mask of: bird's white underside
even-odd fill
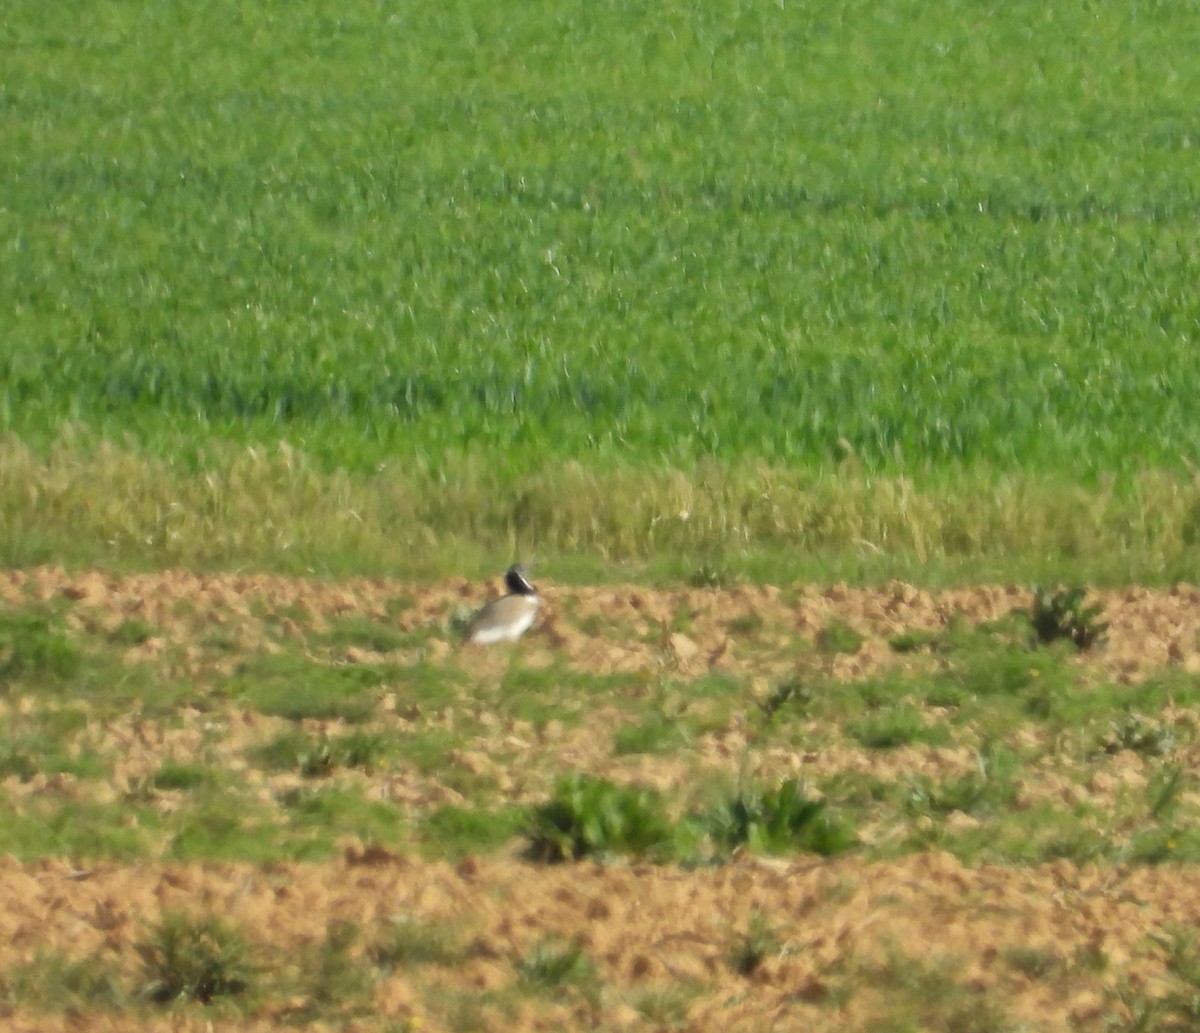
[[[536,615],[537,607],[535,602],[522,614],[510,621],[504,621],[491,625],[484,621],[484,625],[471,632],[468,641],[477,644],[489,644],[505,641],[515,641],[531,626]]]

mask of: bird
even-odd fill
[[[540,602],[537,591],[527,578],[524,567],[520,564],[515,564],[507,570],[504,578],[508,593],[486,605],[473,616],[466,628],[464,638],[468,644],[489,644],[506,641],[516,641],[533,624]]]

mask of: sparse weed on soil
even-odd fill
[[[246,981],[246,990],[169,1005],[238,1020],[261,1009],[318,1023],[367,1022],[376,996],[425,1004],[394,1013],[401,1026],[420,1013],[430,1021],[588,1024],[607,1007],[681,1028],[714,1003],[706,978],[726,980],[729,1000],[756,1000],[798,965],[795,1005],[818,1025],[837,1009],[894,1016],[901,1029],[940,1023],[1010,1029],[1006,1010],[990,995],[976,1017],[965,1008],[964,980],[949,968],[907,978],[883,963],[821,953],[821,914],[856,897],[829,886],[781,911],[763,907],[762,888],[836,865],[957,864],[1010,873],[1175,870],[1200,858],[1197,805],[1186,762],[1197,740],[1191,642],[1182,638],[1150,660],[1143,628],[1200,603],[1185,587],[1168,595],[1105,595],[1108,642],[1103,650],[1033,645],[1019,590],[978,590],[987,604],[953,613],[964,594],[919,598],[905,585],[882,589],[848,608],[849,590],[798,590],[774,602],[750,588],[637,590],[638,611],[626,591],[553,588],[545,601],[553,633],[536,628],[510,652],[447,650],[439,618],[463,598],[455,585],[427,598],[406,588],[405,641],[385,652],[367,647],[370,628],[344,620],[348,605],[376,616],[399,590],[389,583],[329,587],[327,600],[311,586],[264,580],[261,593],[213,579],[189,608],[155,600],[160,643],[131,655],[101,597],[71,602],[75,582],[61,572],[37,591],[54,602],[48,627],[83,662],[48,679],[26,668],[3,703],[1,769],[11,812],[0,826],[0,848],[26,866],[66,857],[79,879],[126,862],[213,871],[238,863],[284,887],[304,865],[347,865],[346,887],[393,872],[418,906],[422,883],[406,874],[412,866],[435,866],[454,887],[393,922],[352,913],[306,939],[287,971]],[[704,953],[705,980],[660,969],[656,948],[622,966],[600,928],[623,914],[602,888],[621,871],[668,886],[703,876],[731,889],[703,933],[688,934]],[[564,877],[536,937],[479,928],[462,902],[498,863],[522,865],[530,886]],[[71,999],[118,1011],[160,1007],[130,975],[76,958],[45,973]],[[1015,952],[1009,942],[1000,969],[1048,989],[1093,980],[1078,953]],[[664,664],[659,614],[684,614],[697,651],[691,660]],[[5,991],[21,1010],[54,1008],[32,971],[21,970]],[[822,651],[816,634],[839,621],[862,630],[853,651]],[[758,630],[727,645],[731,604],[761,614]],[[223,650],[188,647],[230,621],[226,608],[241,615]],[[462,966],[489,988],[458,997],[446,990]],[[1120,1015],[1142,1006],[1136,988],[1124,987],[1110,1005]],[[900,622],[923,632],[906,651],[889,648]],[[572,938],[579,913],[600,924],[592,944]],[[916,876],[897,888],[888,908],[927,888]],[[878,604],[904,598],[885,620],[863,619]],[[383,915],[411,898],[390,892]],[[355,640],[321,638],[335,624]],[[138,596],[155,599],[155,586],[139,579]],[[114,581],[115,601],[134,594]]]
[[[249,993],[259,973],[250,958],[250,950],[240,933],[215,917],[193,918],[177,913],[163,915],[159,923],[149,928],[136,949],[143,966],[142,996],[159,1004],[188,1000],[208,1004],[221,997],[237,997]]]

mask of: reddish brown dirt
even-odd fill
[[[101,864],[78,871],[66,862],[0,862],[0,973],[54,950],[75,958],[105,957],[127,973],[137,969],[136,942],[167,909],[221,914],[245,930],[272,964],[283,966],[340,920],[368,930],[399,918],[448,924],[468,946],[462,964],[397,971],[374,986],[374,1013],[348,1021],[346,1028],[483,1029],[684,1028],[698,1030],[870,1029],[901,990],[903,970],[941,972],[983,1010],[996,1008],[1009,1024],[1037,1030],[1100,1030],[1130,1022],[1130,1001],[1160,997],[1169,986],[1162,932],[1200,924],[1200,879],[1180,867],[1100,868],[1063,862],[1026,869],[965,868],[947,854],[926,854],[874,865],[855,858],[775,862],[746,859],[712,870],[581,865],[544,868],[505,855],[445,865],[349,845],[340,862],[306,865]],[[935,630],[957,613],[972,622],[996,618],[1030,601],[1024,590],[993,586],[930,593],[896,584],[877,589],[748,588],[662,592],[631,586],[545,589],[546,607],[540,626],[516,648],[529,666],[563,661],[591,671],[638,674],[670,668],[686,676],[727,670],[765,685],[800,663],[794,644],[839,621],[867,636],[858,651],[821,659],[837,677],[857,678],[887,665],[924,662],[888,650],[887,638],[902,631]],[[0,604],[67,598],[76,628],[108,631],[133,617],[154,627],[155,635],[129,651],[129,660],[163,662],[198,678],[227,666],[244,650],[271,648],[271,628],[300,639],[341,616],[363,615],[411,629],[444,625],[455,611],[483,601],[478,585],[460,582],[429,587],[365,579],[332,584],[264,576],[199,576],[184,572],[119,577],[46,568],[0,578]],[[1199,671],[1200,590],[1183,586],[1163,592],[1137,588],[1095,594],[1110,625],[1107,648],[1085,661],[1100,676],[1133,682],[1167,666]],[[593,1002],[516,992],[515,962],[548,936],[580,942],[597,965],[603,991]],[[45,1014],[7,1007],[0,992],[0,1026],[15,1030],[212,1029],[202,1008],[169,1013]],[[730,950],[757,909],[774,926],[775,946],[753,975],[739,975],[728,963]],[[435,638],[412,648],[430,662],[454,661],[486,679],[513,661],[508,649],[468,651]],[[248,1017],[222,1017],[219,1028],[264,1029],[291,1021],[286,1002],[272,1002]],[[203,734],[186,716],[166,735],[171,756],[187,755]],[[681,1000],[670,1018],[646,1019],[647,1001],[660,992]],[[134,744],[139,734],[132,719],[105,730]],[[562,729],[562,748],[587,752],[587,742]],[[687,772],[628,772],[671,782]],[[202,642],[218,631],[225,647],[214,652]],[[342,661],[371,663],[374,657],[351,651]],[[10,779],[4,800],[16,803]]]

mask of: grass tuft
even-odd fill
[[[142,996],[159,1004],[190,1000],[206,1004],[223,997],[240,997],[248,993],[257,978],[258,970],[250,959],[250,952],[242,936],[228,924],[214,917],[193,918],[181,913],[169,913],[149,929],[147,937],[135,946],[142,965]]]
[[[658,796],[649,789],[617,786],[603,779],[572,775],[560,780],[551,799],[533,809],[525,831],[529,855],[536,860],[546,862],[571,861],[594,855],[623,854],[638,856],[661,854],[668,851],[674,835],[672,825]]]

